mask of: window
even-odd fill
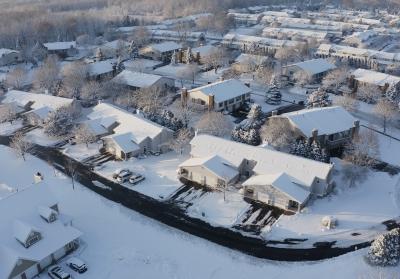
[[[236,96],[236,101],[240,101],[241,100],[241,96],[237,97]]]
[[[218,104],[220,108],[221,107],[223,106],[223,102],[222,102]]]
[[[234,99],[230,99],[228,102],[230,103],[228,104],[233,104],[234,103]]]

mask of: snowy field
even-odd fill
[[[366,249],[329,260],[310,263],[296,263],[276,262],[258,259],[231,250],[179,231],[142,216],[115,203],[103,198],[83,187],[78,186],[73,191],[69,179],[58,173],[54,174],[54,170],[44,162],[29,156],[27,162],[17,158],[8,148],[0,145],[0,176],[1,182],[14,187],[21,187],[31,185],[33,181],[33,174],[37,171],[42,171],[45,181],[52,187],[54,194],[60,201],[60,210],[64,213],[73,217],[73,224],[84,233],[82,239],[85,244],[79,252],[79,256],[88,264],[89,270],[84,274],[73,274],[75,278],[89,279],[142,278],[150,279],[163,278],[183,279],[190,278],[228,278],[232,279],[251,278],[322,278],[373,278],[398,278],[400,267],[379,269],[368,266],[363,259]],[[39,277],[48,279],[44,274]]]

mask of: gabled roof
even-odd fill
[[[275,174],[259,175],[255,175],[246,180],[243,184],[243,186],[271,186],[280,191],[284,193],[288,196],[292,198],[296,201],[302,204],[307,200],[310,195],[310,192],[301,187],[299,184],[297,184],[295,179],[285,173],[277,173]]]
[[[14,236],[16,239],[23,243],[27,243],[26,242],[32,232],[39,232],[39,230],[28,224],[19,220],[14,220],[13,226]]]
[[[187,91],[190,93],[195,92],[201,92],[206,95],[214,95],[215,102],[222,102],[251,92],[251,89],[239,81],[235,79],[231,79],[227,80],[221,81],[216,82],[200,87]]]
[[[201,166],[205,168],[216,175],[216,176],[220,178],[228,181],[236,177],[239,173],[236,167],[233,166],[228,162],[219,156],[217,155],[213,155],[208,157],[198,158],[192,158],[182,163],[179,167],[190,167]]]
[[[2,55],[7,55],[13,53],[18,53],[18,51],[10,49],[0,48],[0,57],[4,56]]]
[[[314,59],[301,62],[290,65],[287,67],[292,67],[294,66],[298,67],[304,71],[311,75],[314,75],[326,72],[337,68],[336,67],[335,65],[330,63],[325,59],[320,58],[318,59]]]
[[[114,130],[114,134],[129,134],[132,141],[138,144],[148,137],[152,139],[159,135],[163,131],[172,131],[159,125],[144,118],[121,109],[113,105],[105,103],[101,103],[92,108],[92,112],[88,114],[88,119],[105,119],[105,122],[112,123],[118,122],[119,124]],[[106,124],[102,122],[102,125]]]
[[[67,42],[53,42],[45,43],[43,44],[46,49],[51,50],[66,50],[71,48],[75,48],[76,46],[76,42],[74,41],[71,41]]]
[[[54,210],[47,206],[43,206],[41,204],[38,208],[38,212],[40,216],[41,216],[47,220],[52,216],[50,215],[56,214],[54,215],[58,215],[58,213]]]
[[[164,42],[156,44],[152,44],[142,49],[141,51],[145,52],[150,51],[157,51],[163,53],[163,52],[167,52],[177,50],[182,48],[182,45],[175,42],[169,41],[165,41],[167,42]]]
[[[115,118],[111,117],[109,118],[102,118],[90,119],[83,122],[81,123],[84,125],[96,136],[103,135],[109,132],[109,130],[108,130],[111,126],[111,125],[115,123]],[[110,123],[113,123],[109,125],[106,125]]]
[[[125,134],[117,134],[104,137],[105,139],[109,139],[113,140],[116,145],[118,145],[121,150],[125,153],[129,153],[140,150],[140,146],[133,141],[135,138],[133,134],[131,133],[127,133]]]
[[[328,135],[349,130],[350,128],[354,127],[354,123],[357,119],[355,118],[342,107],[338,106],[332,107],[327,107],[307,109],[302,110],[283,114],[273,117],[282,118],[286,118],[307,137],[311,137],[313,129],[317,129],[319,135]]]
[[[116,76],[116,77],[112,80],[120,84],[128,85],[129,86],[139,88],[145,88],[150,87],[154,85],[161,79],[165,79],[165,77],[158,75],[132,71],[128,70],[124,70]]]
[[[375,71],[371,70],[363,69],[360,68],[352,72],[352,76],[353,75],[355,80],[359,81],[364,83],[373,84],[377,86],[385,86],[386,84],[390,85],[399,83],[400,81],[400,77],[395,76]]]
[[[310,187],[316,177],[322,179],[327,180],[333,166],[329,164],[319,162],[281,152],[253,146],[224,139],[205,134],[201,134],[194,137],[191,142],[191,155],[194,157],[204,157],[217,155],[229,162],[233,166],[238,167],[243,161],[243,159],[252,160],[257,162],[253,170],[256,174],[272,174],[284,172],[291,176],[305,186]]]
[[[115,59],[110,59],[108,60],[107,60],[95,62],[88,64],[88,70],[89,76],[94,76],[110,73],[114,70],[113,66],[115,65],[116,61]]]

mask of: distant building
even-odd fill
[[[216,82],[200,87],[187,91],[183,91],[181,96],[184,102],[188,102],[202,106],[210,110],[221,111],[233,111],[239,108],[246,102],[250,100],[251,89],[239,81],[234,79],[230,79],[228,80],[220,81]]]
[[[325,59],[320,58],[318,59],[314,59],[301,62],[286,66],[285,68],[289,78],[293,80],[297,72],[303,72],[309,76],[312,81],[316,82],[321,81],[321,80],[328,72],[333,70],[336,69],[336,66]]]
[[[21,62],[21,56],[19,51],[14,50],[10,49],[0,48],[0,66],[5,66],[18,63]]]
[[[152,44],[139,50],[139,54],[143,57],[148,58],[165,62],[170,62],[171,60],[172,55],[176,52],[177,52],[182,49],[182,45],[175,42],[167,41],[165,42],[156,44]]]
[[[108,60],[98,61],[91,63],[88,64],[88,78],[94,80],[99,80],[97,81],[114,78],[113,77],[117,74],[117,60],[115,59],[110,59]]]
[[[128,70],[124,70],[120,73],[114,77],[113,81],[120,84],[124,85],[134,90],[142,88],[158,87],[163,90],[173,89],[175,85],[175,80],[171,78],[153,74],[149,74],[140,72],[136,72]]]
[[[45,49],[46,49],[48,54],[55,54],[62,58],[66,58],[66,57],[75,55],[77,52],[76,46],[76,42],[75,41],[72,41],[68,42],[54,42],[44,43],[43,45]]]
[[[355,86],[357,87],[363,85],[373,85],[378,87],[384,91],[390,86],[392,85],[396,85],[400,83],[400,77],[395,76],[375,71],[371,70],[361,69],[361,68],[352,72],[351,75],[352,79],[356,82]]]
[[[356,119],[342,107],[337,106],[333,107],[327,107],[308,109],[277,115],[273,112],[273,116],[268,119],[271,123],[278,122],[294,132],[298,139],[308,140],[310,142],[317,141],[320,145],[320,146],[328,151],[336,150],[342,148],[352,140],[359,130],[359,121]]]
[[[82,233],[71,225],[70,219],[61,213],[57,201],[53,196],[48,185],[40,181],[39,183],[28,187],[0,200],[0,232],[1,236],[0,241],[0,260],[1,264],[0,273],[0,278],[27,279],[35,278],[35,276],[46,269],[49,265],[54,264],[60,259],[77,248],[79,245],[79,239]]]

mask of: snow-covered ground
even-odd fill
[[[38,171],[43,172],[45,181],[52,187],[54,195],[58,198],[60,209],[63,213],[72,216],[74,226],[83,232],[82,240],[85,244],[79,252],[79,257],[88,263],[89,269],[85,274],[74,274],[75,278],[96,278],[103,279],[126,278],[173,278],[177,279],[194,278],[228,278],[232,279],[257,278],[322,278],[342,279],[347,278],[398,278],[400,267],[377,269],[366,264],[363,257],[366,253],[366,248],[334,259],[310,263],[296,263],[276,262],[259,259],[228,249],[174,229],[142,216],[115,203],[107,200],[79,185],[73,191],[69,179],[59,173],[55,173],[52,167],[34,157],[28,156],[26,163],[21,159],[16,159],[12,151],[0,145],[0,156],[6,160],[0,160],[0,178],[1,182],[13,187],[21,187],[31,185],[33,181],[33,174]],[[43,273],[40,278],[48,278]]]
[[[188,154],[180,156],[173,152],[169,152],[158,156],[150,156],[144,159],[140,159],[132,158],[127,161],[111,161],[107,162],[95,169],[97,173],[111,180],[113,173],[118,170],[127,169],[145,176],[145,180],[133,186],[127,182],[123,184],[125,186],[139,192],[157,199],[163,199],[167,197],[183,185],[177,179],[177,172],[178,167],[181,163],[189,158]]]
[[[368,171],[361,181],[357,181],[355,186],[349,188],[349,182],[339,172],[341,168],[339,160],[335,160],[336,170],[334,176],[336,183],[336,190],[328,197],[311,202],[302,212],[292,216],[282,215],[278,221],[272,226],[272,230],[265,232],[264,237],[271,239],[280,239],[284,234],[288,238],[314,238],[337,235],[343,233],[359,230],[364,230],[376,226],[381,222],[400,216],[400,205],[397,200],[397,193],[400,191],[398,183],[400,176],[390,176],[388,173]],[[324,216],[332,216],[338,220],[338,224],[336,228],[331,230],[324,230],[321,225],[321,221]]]
[[[9,135],[13,133],[17,130],[23,127],[22,120],[16,120],[11,123],[9,122],[5,122],[0,124],[0,135]]]
[[[85,145],[87,144],[79,144],[71,145],[69,144],[63,147],[63,153],[72,158],[73,158],[78,161],[81,161],[89,157],[99,154],[99,150],[102,145],[100,141],[96,143],[88,144],[88,146]]]
[[[43,146],[50,146],[60,142],[60,139],[50,137],[45,134],[43,129],[37,128],[25,134],[25,137],[27,141]]]

